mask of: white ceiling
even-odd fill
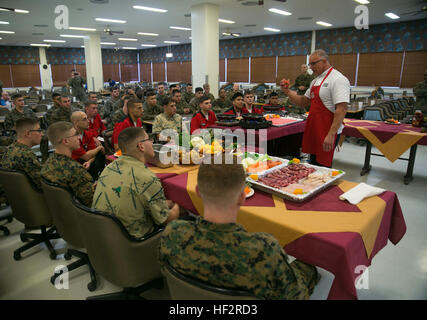
[[[11,12],[0,12],[0,21],[10,21],[9,25],[0,24],[0,30],[13,30],[16,34],[0,34],[0,45],[20,45],[27,46],[31,43],[43,43],[43,39],[56,40],[67,40],[65,44],[51,44],[56,47],[80,47],[83,43],[83,39],[60,38],[59,34],[85,34],[81,31],[63,30],[55,30],[54,23],[56,15],[54,11],[56,6],[60,4],[65,5],[69,8],[70,18],[70,26],[95,28],[102,33],[102,42],[117,42],[116,47],[136,47],[143,50],[142,43],[153,44],[160,46],[168,46],[162,42],[168,40],[178,41],[182,43],[190,43],[191,31],[171,30],[169,26],[191,27],[191,18],[183,15],[191,13],[191,5],[207,2],[219,5],[219,17],[237,22],[231,25],[219,23],[220,34],[226,31],[241,33],[242,37],[271,34],[276,33],[263,30],[264,26],[280,29],[282,33],[326,29],[316,24],[318,20],[325,21],[333,24],[333,28],[349,27],[353,26],[356,15],[354,10],[359,4],[352,0],[289,0],[285,2],[274,0],[264,0],[264,6],[243,6],[242,2],[255,2],[259,0],[109,0],[107,4],[95,4],[88,0],[0,0],[0,7],[5,7],[29,10],[30,14],[22,14]],[[383,15],[387,12],[401,14],[418,10],[427,5],[427,0],[370,0],[369,9],[369,24],[377,24],[422,19],[427,17],[426,12],[416,15],[403,15],[399,20],[392,20]],[[109,23],[110,29],[124,31],[123,35],[106,35],[103,30],[107,23],[95,21],[96,17],[126,20],[127,24],[119,24]],[[157,13],[133,9],[132,5],[141,5],[169,10],[167,13]],[[292,16],[283,16],[269,12],[268,8],[277,8],[291,12]],[[158,33],[159,37],[140,36],[138,32]],[[137,38],[138,42],[119,41],[118,37]],[[299,20],[300,17],[312,17],[312,20]],[[33,25],[49,25],[46,27],[37,27]],[[255,23],[256,27],[244,27]],[[43,33],[43,35],[32,35],[32,33]],[[106,49],[112,46],[101,46]],[[225,39],[231,37],[219,37]]]

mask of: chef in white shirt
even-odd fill
[[[302,152],[310,154],[310,162],[315,165],[331,167],[334,151],[343,127],[342,123],[347,111],[347,107],[350,97],[350,84],[348,79],[342,74],[331,66],[328,60],[328,56],[324,50],[316,50],[310,56],[309,61],[309,65],[316,77],[311,83],[304,96],[298,96],[296,92],[289,89],[289,85],[282,80],[281,85],[282,91],[287,94],[291,102],[299,106],[306,107],[311,106],[304,133],[302,147]]]

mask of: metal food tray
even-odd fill
[[[325,189],[346,174],[341,169],[342,173],[334,177],[330,180],[307,193],[302,195],[297,195],[293,194],[265,185],[254,180],[247,176],[247,181],[250,182],[253,187],[257,189],[265,192],[291,201],[298,202],[303,202],[324,190]],[[322,173],[330,172],[334,171],[338,171],[338,170],[306,164],[305,163],[301,164],[307,167],[311,167]],[[278,168],[274,167],[273,170],[257,175],[261,178],[267,174],[271,173],[272,171],[283,168]]]
[[[294,122],[282,124],[283,125],[276,125],[272,123],[272,126],[275,127],[281,127],[290,125],[298,123],[304,121],[304,119],[299,119],[291,117],[282,117],[285,118],[290,118],[295,120]]]
[[[246,174],[248,175],[255,174],[259,176],[262,175],[262,176],[269,173],[273,172],[273,171],[284,167],[288,165],[289,160],[277,157],[272,156],[268,156],[270,157],[272,161],[280,161],[283,163],[279,165],[261,172],[253,173],[249,173],[245,171]],[[263,154],[256,153],[259,154],[261,157]],[[248,152],[251,153],[255,153],[253,152]],[[242,155],[237,155],[240,156]]]

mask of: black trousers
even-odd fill
[[[98,152],[96,156],[94,161],[91,164],[88,170],[89,173],[92,177],[95,182],[105,167],[105,156],[102,152]]]
[[[318,166],[321,166],[330,168],[333,166],[325,166],[317,162],[315,154],[310,154],[309,157],[310,164]],[[341,134],[338,134],[333,147],[335,150],[335,148],[339,141]]]

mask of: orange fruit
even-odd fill
[[[299,194],[303,194],[303,190],[300,188],[298,188],[294,190],[293,193],[293,194],[298,195]]]
[[[248,176],[255,181],[259,180],[258,179],[258,175],[256,174],[252,174]]]

